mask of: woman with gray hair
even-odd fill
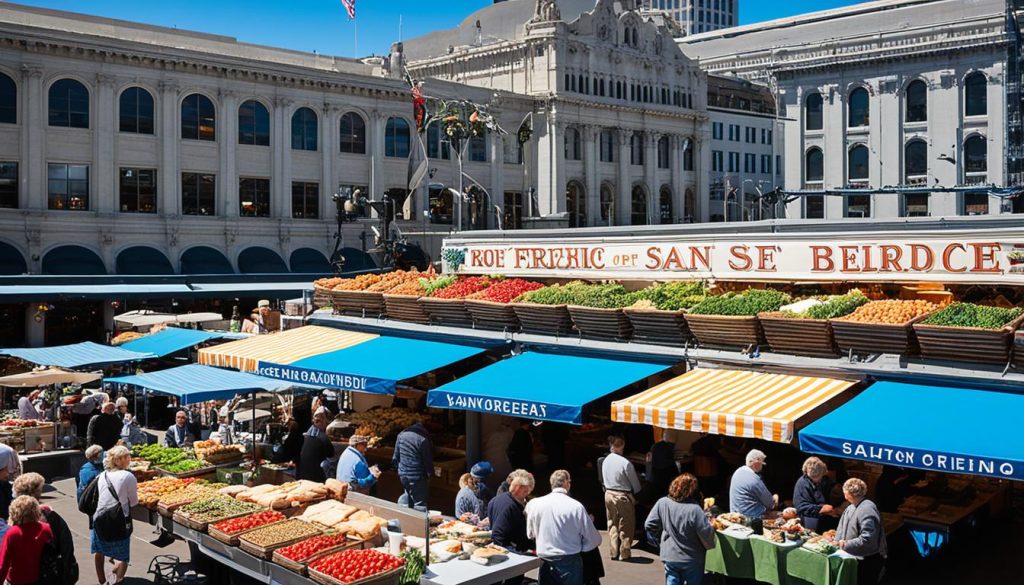
[[[98,445],[91,445],[85,451],[86,462],[84,463],[76,477],[77,499],[81,499],[82,493],[92,480],[102,472],[103,468],[102,461],[103,449]]]
[[[828,529],[835,525],[831,523],[838,512],[828,502],[828,496],[831,490],[832,483],[827,477],[828,469],[822,460],[817,457],[809,457],[804,463],[802,467],[803,474],[797,481],[794,489],[793,502],[802,523],[806,528],[820,532],[826,530],[825,525],[831,524]]]
[[[39,503],[43,521],[50,526],[53,536],[53,542],[60,554],[63,565],[64,564],[60,582],[52,585],[71,585],[77,582],[79,577],[79,568],[74,555],[74,548],[73,537],[67,523],[58,513],[48,506],[42,504],[42,496],[45,483],[43,476],[37,473],[27,473],[18,477],[13,486],[15,496],[28,496],[34,499]]]
[[[858,585],[876,585],[882,573],[887,555],[887,545],[880,512],[874,503],[866,498],[867,486],[863,480],[856,478],[849,478],[843,485],[844,497],[849,504],[840,518],[835,537],[838,547],[850,554],[860,557],[857,573]]]
[[[131,459],[130,452],[125,446],[115,446],[107,452],[104,462],[104,471],[99,477],[98,491],[99,495],[94,521],[114,506],[121,506],[126,517],[130,517],[130,508],[138,504],[137,479],[128,469]],[[106,581],[104,565],[106,557],[115,560],[114,574],[115,585],[123,581],[130,558],[130,535],[123,538],[109,539],[103,538],[94,527],[92,533],[91,546],[98,580],[101,584]]]

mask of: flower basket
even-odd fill
[[[636,342],[663,345],[683,345],[693,337],[685,318],[686,311],[682,310],[673,311],[654,309],[627,308],[622,310],[633,326],[632,340]]]
[[[513,305],[477,299],[465,299],[465,307],[472,320],[473,327],[477,328],[515,332],[519,330],[520,324],[515,312]]]
[[[530,303],[512,303],[513,309],[524,333],[561,336],[572,334],[574,330],[572,318],[565,305],[545,305]]]
[[[469,327],[473,323],[465,305],[465,299],[457,298],[452,299],[428,297],[420,297],[419,302],[428,316],[431,324],[460,327]]]
[[[1009,360],[1014,334],[1024,321],[1024,314],[999,329],[968,327],[954,327],[914,323],[913,329],[919,344],[921,355],[926,358],[996,364],[1005,364]]]
[[[686,321],[691,332],[701,345],[714,348],[733,349],[742,349],[754,344],[766,344],[756,316],[716,315],[694,314],[686,314]]]
[[[854,322],[841,319],[834,319],[830,321],[835,341],[841,353],[845,354],[852,350],[854,353],[875,354],[885,353],[909,356],[919,353],[919,346],[914,331],[914,324],[928,317],[927,313],[903,324],[886,324]]]
[[[429,323],[429,316],[425,311],[423,307],[418,301],[421,297],[410,295],[394,295],[384,294],[383,297],[388,318],[409,322],[425,324]]]
[[[825,319],[791,318],[781,317],[776,313],[760,313],[758,319],[765,337],[772,351],[783,353],[816,357],[837,357],[838,351],[833,339],[832,331],[829,321]]]
[[[334,303],[335,313],[351,316],[377,318],[385,313],[385,305],[382,292],[342,290],[344,291],[332,291],[332,299]]]
[[[624,313],[622,309],[595,308],[572,305],[568,305],[567,309],[576,328],[583,338],[612,341],[628,341],[632,334],[633,329],[629,319]]]

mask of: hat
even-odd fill
[[[364,435],[354,434],[349,439],[349,444],[354,445],[362,443],[369,443],[369,437]]]
[[[269,308],[271,304],[269,300],[263,299],[258,301],[257,307],[260,308],[266,307]]]
[[[472,466],[470,473],[475,478],[480,479],[484,479],[493,472],[493,466],[487,461],[481,461]]]

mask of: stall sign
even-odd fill
[[[297,367],[290,365],[259,361],[256,373],[269,378],[291,382],[302,385],[379,394],[395,394],[396,381],[344,373]]]
[[[496,414],[545,421],[554,421],[575,424],[581,424],[582,418],[582,410],[580,406],[563,405],[510,398],[499,398],[466,394],[444,391],[433,390],[428,393],[427,404],[431,407],[474,411],[489,414]]]
[[[1019,230],[989,230],[980,235],[978,231],[954,230],[922,232],[871,232],[820,234],[764,234],[715,236],[630,238],[564,238],[556,241],[520,239],[503,241],[445,240],[446,258],[458,258],[462,264],[446,263],[445,270],[468,274],[499,274],[523,277],[610,279],[709,279],[763,281],[867,281],[912,282],[928,281],[1006,284],[1024,284],[1024,238]]]

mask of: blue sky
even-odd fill
[[[289,0],[272,2],[265,0],[178,0],[170,1],[136,0],[130,3],[123,0],[21,0],[25,4],[230,36],[246,42],[347,57],[387,53],[392,42],[402,37],[407,38],[454,26],[475,10],[489,4],[491,0],[443,0],[436,2],[397,0],[357,0],[357,24],[349,21],[340,0]],[[784,2],[761,0],[740,0],[740,19],[743,24],[857,3],[856,0],[791,0]]]

